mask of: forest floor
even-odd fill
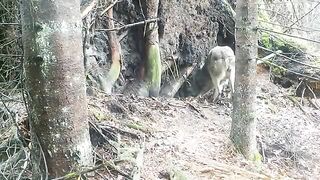
[[[185,99],[167,98],[148,98],[118,95],[109,96],[101,95],[89,98],[89,110],[91,139],[95,148],[97,162],[101,159],[114,162],[117,168],[111,167],[119,173],[103,169],[98,169],[95,176],[88,179],[123,179],[126,174],[144,179],[172,179],[176,180],[193,179],[320,179],[320,111],[316,104],[320,104],[320,100],[308,100],[292,96],[295,90],[280,87],[270,82],[268,73],[262,73],[257,76],[258,80],[256,114],[257,118],[258,142],[259,149],[263,159],[262,163],[247,162],[240,154],[236,152],[229,139],[231,123],[231,109],[227,103],[215,104],[209,103],[202,99],[189,97]],[[0,142],[14,142],[13,128],[7,128],[6,122],[2,122],[0,128]],[[17,106],[18,122],[21,127],[26,119],[26,114],[22,102],[20,105],[14,104],[7,107]],[[11,136],[12,140],[8,140]]]
[[[136,153],[136,165],[141,168],[141,179],[292,179],[320,179],[320,111],[314,103],[320,103],[319,99],[310,101],[292,96],[294,90],[282,88],[269,81],[269,75],[261,72],[258,76],[258,98],[256,115],[258,120],[258,145],[264,161],[260,163],[248,162],[238,153],[234,149],[229,139],[231,124],[231,108],[222,104],[214,104],[195,98],[189,98],[181,100],[172,98],[149,98],[117,96],[101,98],[91,98],[90,103],[99,108],[108,116],[98,115],[96,110],[92,111],[95,120],[102,128],[104,123],[130,133],[132,138],[123,138],[121,147],[132,147],[138,144],[141,149],[140,153]],[[142,137],[140,132],[146,136],[133,143],[132,133]]]

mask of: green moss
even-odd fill
[[[268,33],[264,32],[262,32],[260,33],[259,44],[262,46],[273,51],[280,50],[285,53],[298,53],[302,51],[306,51],[307,48],[302,44],[300,44],[290,39],[283,38],[281,37],[277,37],[273,36]]]
[[[273,66],[272,71],[273,74],[276,75],[281,75],[281,76],[285,74],[286,73],[286,69],[282,67],[277,66]]]
[[[303,44],[303,42],[298,41],[289,37],[277,34],[274,35],[276,36],[272,36],[273,33],[266,32],[262,30],[260,30],[259,44],[264,47],[274,51],[277,50],[281,50],[285,53],[300,52],[305,50],[306,48]],[[278,32],[282,32],[285,30],[280,26],[274,25],[274,23],[277,24],[277,23],[270,20],[270,17],[268,13],[264,9],[268,8],[263,2],[258,12],[258,20],[259,26],[263,29],[269,29]]]
[[[288,45],[283,40],[275,38],[268,33],[264,32],[263,31],[260,35],[259,41],[262,46],[269,49],[273,50],[277,50],[281,49],[279,50],[286,49],[284,48]]]
[[[286,46],[288,45],[285,43],[283,43],[285,42],[279,39],[272,38],[272,41],[273,47],[277,47],[282,48]]]
[[[111,90],[114,84],[118,78],[120,73],[120,64],[119,62],[115,62],[113,63],[112,63],[111,67],[107,75],[107,84],[105,88],[106,88],[107,93],[111,93]]]
[[[254,153],[250,159],[251,160],[254,162],[259,163],[263,162],[262,161],[262,157],[258,151],[255,153]]]
[[[158,44],[153,44],[155,45],[150,45],[148,50],[147,65],[147,80],[149,85],[149,89],[151,93],[153,91],[157,91],[157,93],[159,93],[161,81],[161,64],[160,53]]]
[[[269,34],[263,33],[262,34],[260,38],[260,41],[264,47],[268,48],[268,49],[272,48],[272,45],[270,41],[270,37]]]

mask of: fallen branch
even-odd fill
[[[192,73],[195,68],[197,64],[193,64],[192,66],[186,67],[185,68],[181,70],[179,77],[177,79],[173,79],[161,89],[161,93],[160,91],[161,96],[169,97],[173,97],[178,91],[182,85],[187,79],[188,76]]]
[[[316,66],[315,66],[308,64],[302,62],[291,58],[286,56],[279,53],[277,55],[284,58],[297,63],[313,68],[318,69],[320,69],[320,67]],[[278,51],[273,51],[269,49],[265,48],[261,46],[258,46],[258,48],[262,49],[269,52],[275,53]]]
[[[257,61],[257,65],[262,63],[268,60],[269,59],[270,59],[283,52],[280,50],[277,51],[272,53],[262,58]]]
[[[308,75],[302,74],[292,70],[286,68],[276,64],[267,60],[266,59],[265,63],[272,66],[277,67],[285,71],[287,71],[300,76],[303,77],[305,77],[313,80],[320,81],[320,79],[316,77],[313,77]]]
[[[1,25],[5,26],[8,25],[13,25],[20,26],[22,24],[18,23],[0,23],[0,27]]]
[[[159,18],[152,18],[154,19],[150,19],[143,21],[142,21],[135,23],[129,24],[115,28],[105,29],[96,29],[96,31],[119,31],[123,29],[131,27],[140,25],[153,22],[159,21]]]
[[[53,179],[51,180],[66,180],[70,179],[77,178],[82,175],[87,174],[87,173],[95,171],[104,167],[104,165],[102,164],[99,165],[94,167],[83,171],[78,173],[79,172],[73,172],[68,174],[64,176]]]
[[[104,15],[107,11],[113,7],[119,0],[116,0],[114,1],[104,10],[100,13],[100,16]]]
[[[123,135],[127,135],[133,138],[137,138],[138,140],[139,136],[140,135],[127,131],[126,132],[123,128],[119,128],[111,125],[105,124],[98,124],[99,127],[104,130],[112,130],[118,133]]]

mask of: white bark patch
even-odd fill
[[[69,32],[72,31],[81,31],[81,21],[74,23],[71,24],[64,21],[59,23],[57,23],[53,21],[52,21],[48,23],[41,24],[41,28],[43,29],[37,33],[36,42],[37,46],[38,44],[39,51],[39,55],[43,60],[41,67],[42,74],[43,74],[45,78],[49,72],[49,66],[50,68],[52,63],[57,63],[58,59],[52,51],[52,39],[51,39],[54,33],[69,34],[73,34]]]
[[[55,138],[60,138],[61,136],[59,133],[57,134],[55,134]]]
[[[56,61],[56,58],[53,53],[51,47],[52,49],[50,42],[51,42],[50,39],[55,31],[52,27],[51,29],[50,23],[46,24],[42,24],[41,28],[43,28],[37,33],[36,42],[37,46],[38,44],[39,50],[39,55],[43,60],[42,64],[41,65],[41,69],[44,76],[48,73],[48,65],[50,65],[49,63]]]
[[[73,24],[68,23],[64,21],[60,22],[62,23],[56,23],[52,26],[55,27],[56,30],[62,32],[60,33],[65,33],[69,34],[70,31],[81,31],[81,28],[80,28],[82,24],[81,21],[77,22]]]
[[[65,107],[62,108],[62,112],[65,113],[69,113],[70,107],[65,106]]]
[[[82,75],[81,77],[77,76],[75,76],[73,77],[71,82],[81,82],[83,78],[82,79]]]
[[[91,143],[89,137],[88,131],[82,131],[84,132],[80,135],[83,136],[78,138],[78,143],[75,144],[74,148],[74,152],[78,152],[79,160],[78,164],[79,163],[81,165],[88,165],[92,164],[92,150]]]

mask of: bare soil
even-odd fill
[[[263,163],[248,162],[238,153],[234,149],[228,137],[231,125],[231,109],[226,105],[213,104],[194,98],[189,98],[181,100],[176,99],[131,97],[117,96],[91,99],[91,103],[100,108],[107,116],[108,121],[101,121],[100,124],[111,124],[133,134],[146,134],[144,141],[137,141],[129,140],[122,143],[132,146],[136,143],[143,147],[143,165],[141,171],[141,179],[174,179],[184,175],[188,179],[249,179],[320,179],[320,173],[320,140],[320,110],[314,107],[305,99],[300,99],[289,96],[295,92],[290,89],[284,89],[270,82],[268,73],[263,72],[257,76],[258,83],[257,114],[259,136],[257,138],[260,151],[263,157]],[[139,124],[139,128],[131,126],[122,126],[129,123]],[[320,103],[319,99],[313,102]]]
[[[189,179],[320,179],[320,173],[320,126],[320,111],[316,104],[320,103],[319,99],[310,101],[292,96],[294,89],[284,89],[270,82],[268,73],[260,72],[257,77],[258,86],[257,91],[257,102],[256,115],[258,122],[257,126],[258,134],[257,139],[260,152],[263,158],[263,163],[245,161],[241,154],[237,153],[229,139],[231,120],[231,108],[226,99],[219,104],[209,103],[205,100],[191,97],[185,99],[165,98],[149,98],[119,95],[107,96],[102,94],[98,97],[89,97],[89,107],[91,127],[91,138],[98,162],[100,160],[114,162],[116,170],[112,166],[108,166],[108,170],[101,168],[95,171],[94,176],[88,179],[125,179],[125,174],[139,176],[143,179],[174,179],[178,180]],[[2,146],[8,143],[17,143],[15,126],[7,120],[9,116],[2,114],[2,118],[0,130]],[[23,124],[26,120],[26,114],[22,103],[16,103],[7,105],[16,114],[20,130],[26,138],[25,141],[29,143],[27,127]],[[20,159],[12,172],[22,170],[18,167],[28,168],[28,161]],[[30,177],[30,170],[23,170],[25,177]],[[21,147],[26,157],[28,157],[28,149]],[[9,156],[21,156],[17,153]]]

